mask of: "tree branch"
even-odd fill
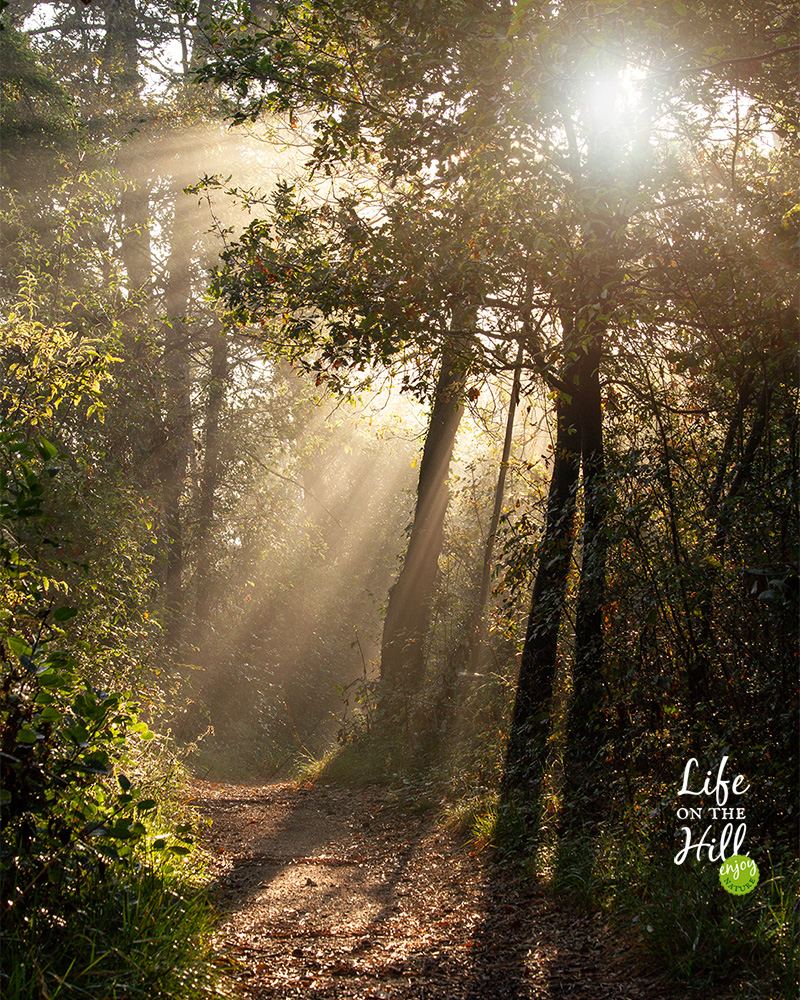
[[[764,53],[721,59],[711,63],[682,71],[678,71],[679,75],[688,76],[720,69],[738,64],[746,64],[756,62],[762,62],[775,57],[800,51],[800,43],[771,50]],[[663,70],[652,75],[657,76],[672,76],[677,71],[671,70]]]

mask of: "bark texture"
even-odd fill
[[[429,629],[439,560],[444,536],[444,524],[449,498],[447,479],[456,436],[463,412],[462,400],[466,376],[463,361],[452,353],[444,352],[421,462],[414,519],[402,570],[390,591],[381,647],[381,682],[386,697],[407,696],[418,688],[425,670],[425,644]]]
[[[538,560],[511,724],[504,776],[504,793],[519,791],[538,795],[544,767],[556,666],[558,639],[575,536],[576,504],[581,462],[581,435],[578,400],[578,369],[574,358],[567,362],[563,382],[572,391],[560,390],[556,398],[556,438],[543,538],[538,552]]]

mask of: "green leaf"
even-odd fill
[[[82,763],[86,771],[90,773],[103,774],[108,774],[111,770],[111,766],[108,757],[104,752],[100,751],[86,757]]]
[[[71,607],[59,607],[53,614],[53,621],[60,622],[66,621],[78,615],[78,609]]]
[[[139,821],[133,821],[124,818],[120,818],[107,828],[106,833],[109,836],[121,840],[133,840],[145,835],[146,831],[145,827]]]
[[[184,844],[174,843],[169,845],[168,849],[170,853],[180,856],[188,856],[192,851],[192,847]]]
[[[60,672],[54,670],[50,667],[44,667],[37,671],[39,685],[46,688],[60,688],[65,689],[69,687],[68,678]]]
[[[88,743],[88,730],[83,725],[75,724],[64,729],[64,735],[69,741],[77,746],[86,746]]]
[[[20,637],[11,635],[6,639],[10,650],[18,656],[31,656],[32,650],[30,646]]]
[[[46,460],[54,458],[57,454],[57,447],[51,442],[43,438],[40,438],[36,445],[37,450],[42,458]]]

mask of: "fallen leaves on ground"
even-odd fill
[[[284,784],[256,787],[196,782],[193,805],[214,821],[207,836],[216,874],[214,893],[222,915],[216,941],[222,960],[230,962],[242,996],[254,1000],[284,1000],[302,996],[318,1000],[599,1000],[679,1000],[644,964],[630,942],[618,942],[599,917],[576,908],[576,904],[501,867],[489,850],[471,853],[437,827],[431,816],[408,814],[382,790],[357,790]]]

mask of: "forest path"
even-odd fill
[[[242,996],[259,1000],[300,997],[351,1000],[658,1000],[679,1000],[678,995],[636,965],[636,949],[625,949],[597,916],[589,915],[547,889],[526,883],[496,864],[490,851],[472,853],[434,824],[431,814],[404,810],[384,790],[274,784],[256,787],[199,782],[193,782],[193,806],[213,820],[206,843],[216,860],[215,897],[222,916],[216,937],[217,949],[232,960]]]

